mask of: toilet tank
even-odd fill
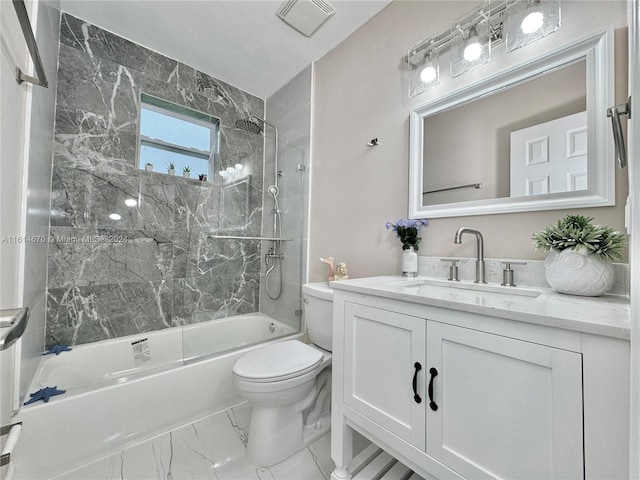
[[[309,337],[312,342],[319,347],[328,351],[332,351],[332,328],[333,322],[332,318],[333,312],[333,290],[326,282],[304,284],[302,289],[304,300],[304,316]]]

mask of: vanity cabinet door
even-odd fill
[[[344,403],[353,408],[387,430],[422,450],[425,448],[425,414],[424,369],[426,320],[421,318],[351,303],[345,303]]]
[[[460,327],[429,321],[427,328],[427,373],[432,367],[438,371],[433,380],[433,401],[438,410],[432,409],[427,398],[427,453],[467,478],[550,479],[570,479],[583,478],[583,418],[582,355],[577,353]]]

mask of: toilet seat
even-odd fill
[[[261,383],[282,381],[301,376],[313,371],[322,363],[323,355],[320,351],[297,340],[290,340],[264,346],[250,352],[241,357],[233,366],[233,375],[247,381]]]

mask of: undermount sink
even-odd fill
[[[420,290],[423,289],[428,290],[428,287],[439,287],[499,294],[535,298],[542,294],[542,290],[516,286],[512,287],[495,284],[478,284],[470,282],[460,281],[454,281],[424,278],[419,279],[393,282],[388,284],[389,286]]]

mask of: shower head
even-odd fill
[[[262,130],[260,126],[256,123],[250,120],[238,119],[235,123],[236,128],[242,129],[251,133],[260,134]]]

